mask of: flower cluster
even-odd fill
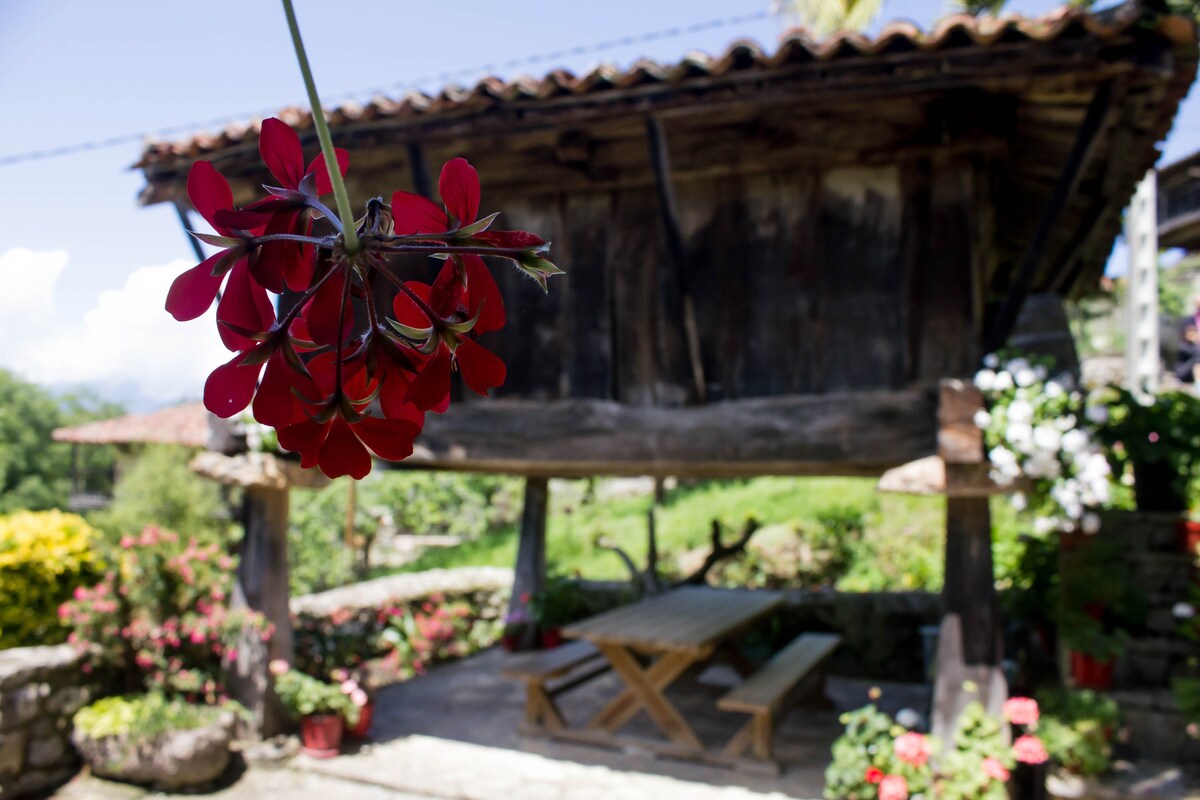
[[[308,674],[328,677],[335,681],[340,669],[349,669],[361,674],[370,674],[372,684],[379,684],[405,679],[425,672],[435,663],[465,656],[494,644],[499,637],[502,624],[499,608],[502,598],[490,592],[482,591],[452,598],[437,593],[421,600],[391,602],[378,609],[339,609],[327,615],[317,616],[302,613],[293,620],[297,667]]]
[[[217,702],[223,691],[222,662],[237,658],[236,643],[248,629],[265,639],[270,636],[270,628],[260,615],[243,610],[231,611],[227,605],[233,579],[234,559],[220,551],[216,544],[203,545],[190,538],[185,544],[176,533],[148,526],[137,536],[123,536],[114,567],[98,585],[76,588],[73,599],[60,606],[59,615],[72,630],[68,640],[89,657],[83,668],[89,671],[96,665],[119,669],[148,688],[160,689],[193,701]]]
[[[988,716],[980,704],[973,703],[962,714],[952,747],[944,748],[936,738],[906,728],[872,706],[842,715],[845,732],[833,745],[833,760],[826,772],[825,797],[831,800],[855,799],[902,800],[918,796],[932,800],[977,800],[981,798],[1007,799],[1006,783],[1016,762],[1035,764],[1046,761],[1048,756],[1038,736],[1025,732],[1009,747],[1001,721]],[[1005,719],[1016,726],[1036,727],[1038,716],[1037,702],[1028,698],[1011,698],[1004,706]]]
[[[348,679],[336,684],[331,684],[291,668],[286,660],[276,659],[269,662],[268,669],[272,675],[275,692],[284,706],[294,718],[320,714],[340,714],[348,725],[353,726],[359,721],[360,709],[367,704],[366,694],[358,687],[357,683]],[[353,683],[347,690],[346,683]]]
[[[977,413],[975,423],[984,430],[993,481],[1003,486],[1013,485],[1019,477],[1027,479],[1026,491],[1014,494],[1012,500],[1017,509],[1033,513],[1035,531],[1041,535],[1056,531],[1096,533],[1101,519],[1090,509],[1108,503],[1111,471],[1108,461],[1086,427],[1083,395],[1075,389],[1071,375],[1050,376],[1046,366],[1018,356],[1002,362],[997,355],[989,355],[973,381],[987,400],[988,408]]]
[[[452,372],[457,369],[467,386],[481,395],[504,382],[506,369],[502,360],[475,341],[478,335],[501,328],[506,320],[502,296],[481,256],[506,258],[545,288],[546,278],[561,271],[543,256],[549,244],[528,231],[490,230],[497,214],[479,218],[480,184],[475,170],[462,157],[446,162],[439,180],[443,208],[420,196],[402,191],[393,192],[390,204],[376,197],[358,220],[341,220],[322,200],[347,171],[349,156],[338,149],[336,177],[320,156],[305,166],[299,136],[278,118],[261,123],[260,153],[278,185],[265,187],[269,196],[237,209],[228,181],[206,160],[194,163],[186,184],[191,204],[217,233],[195,235],[220,250],[174,280],[165,307],[179,321],[204,315],[224,287],[215,311],[221,340],[234,357],[211,373],[203,390],[206,408],[225,419],[251,407],[254,419],[277,430],[280,447],[300,454],[303,466],[318,466],[326,475],[364,477],[371,469],[371,455],[396,461],[410,454],[427,412],[443,413],[449,405]],[[445,260],[433,283],[402,279],[396,256],[436,256]],[[289,309],[276,309],[270,297],[287,291],[300,296]],[[378,298],[395,293],[389,308]]]

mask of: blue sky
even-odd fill
[[[80,381],[141,408],[199,395],[206,371],[225,359],[210,319],[180,326],[162,312],[162,298],[171,276],[189,265],[191,249],[170,206],[137,207],[138,174],[128,169],[140,152],[139,142],[0,167],[0,366],[52,387]],[[4,0],[0,7],[0,157],[232,116],[245,119],[304,100],[280,4],[266,0],[208,0],[194,3],[145,0],[99,3],[94,0]],[[543,74],[558,66],[581,72],[604,60],[626,65],[642,55],[670,63],[691,50],[721,52],[734,38],[749,38],[772,50],[785,25],[767,13],[770,0],[692,0],[686,3],[620,0],[592,4],[537,0],[409,4],[392,2],[295,0],[321,95],[340,103],[348,95],[365,100],[371,87],[438,89],[445,79],[417,80],[489,64],[496,66],[455,79],[468,85],[484,75]],[[615,48],[550,59],[524,67],[503,66],[511,60],[740,16],[749,20]],[[1200,105],[1189,100],[1166,146],[1166,162],[1200,149]],[[947,10],[941,0],[894,0],[885,6],[884,19],[907,18],[926,28]],[[1008,11],[1038,14],[1056,4],[1027,0],[1010,4]]]

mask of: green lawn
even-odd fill
[[[806,531],[820,531],[819,515],[832,509],[850,507],[864,514],[865,536],[838,588],[858,591],[917,588],[940,589],[943,564],[944,499],[877,493],[874,479],[765,477],[738,481],[710,481],[681,486],[668,492],[656,516],[661,566],[669,569],[682,552],[708,546],[711,519],[721,519],[730,538],[751,515],[767,528],[757,536],[804,536]],[[616,555],[597,546],[596,539],[602,536],[615,542],[642,565],[646,555],[646,514],[653,502],[650,496],[597,499],[595,485],[582,481],[552,483],[551,515],[547,533],[547,558],[557,570],[599,580],[628,578],[628,573]],[[404,568],[408,571],[474,565],[513,565],[516,553],[517,527],[509,526],[455,548],[431,550]],[[1016,524],[1005,503],[995,503],[998,573],[1013,556]]]

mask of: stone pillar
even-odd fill
[[[1158,328],[1158,266],[1156,172],[1151,169],[1139,184],[1126,214],[1125,236],[1129,250],[1129,265],[1127,278],[1126,321],[1126,385],[1137,395],[1151,394],[1157,390],[1161,372]]]

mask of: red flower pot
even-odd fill
[[[1072,678],[1076,688],[1099,689],[1111,689],[1113,682],[1113,676],[1114,660],[1103,662],[1090,655],[1074,651],[1069,652]]]
[[[519,650],[520,646],[520,636],[516,634],[511,634],[507,633],[502,635],[501,640],[502,647],[508,652],[515,652]]]
[[[345,736],[350,739],[361,740],[367,738],[373,718],[374,704],[373,700],[368,700],[366,704],[359,709],[359,715],[357,723],[353,726],[346,725]]]
[[[1197,550],[1200,545],[1200,523],[1187,518],[1178,520],[1176,529],[1180,550],[1195,558],[1197,554]]]
[[[556,627],[541,631],[541,645],[543,649],[552,649],[557,647],[562,644],[561,629]]]
[[[301,731],[302,753],[314,758],[329,758],[338,756],[344,728],[344,718],[339,714],[322,713],[301,717]]]

